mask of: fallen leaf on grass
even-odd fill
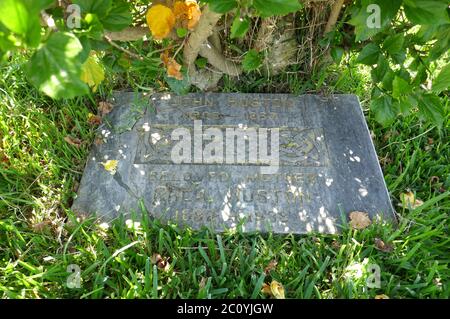
[[[421,200],[416,198],[413,192],[410,191],[405,193],[400,194],[400,198],[401,202],[398,206],[403,207],[411,209],[415,209],[420,206],[423,205],[424,202]]]
[[[265,266],[264,272],[267,274],[271,271],[275,269],[278,263],[276,260],[271,260],[273,261],[270,261],[268,265],[267,266],[266,268]]]
[[[174,58],[170,57],[168,51],[165,52],[161,54],[161,59],[165,66],[166,66],[168,78],[169,76],[178,80],[183,80],[183,76],[181,72],[181,66]]]
[[[367,228],[371,223],[368,213],[358,211],[354,211],[349,214],[350,222],[350,226],[354,229],[362,230],[363,229]]]
[[[113,108],[113,105],[111,103],[103,101],[100,102],[98,107],[100,115],[103,116],[111,112]]]
[[[379,294],[381,295],[377,295],[376,294],[375,299],[390,299],[387,295],[383,294]]]
[[[109,160],[105,162],[100,163],[105,167],[103,168],[111,174],[114,175],[116,173],[118,165],[118,161],[116,160]]]
[[[93,126],[96,126],[101,124],[102,122],[102,120],[100,116],[90,113],[88,115],[88,123]]]
[[[77,147],[75,148],[80,148],[82,141],[80,139],[71,137],[72,136],[66,136],[64,139],[67,143],[71,145]]]
[[[47,220],[44,220],[44,221],[34,224],[31,225],[31,227],[34,232],[41,233],[48,229],[48,228],[51,224],[51,221]]]
[[[265,283],[263,284],[262,289],[262,293],[272,296],[276,299],[285,299],[285,295],[284,288],[280,283],[274,280],[270,283],[270,285]]]
[[[163,258],[160,254],[156,253],[154,253],[150,258],[150,260],[152,264],[156,264],[159,269],[163,269],[164,271],[168,271],[170,267],[170,265],[168,261],[169,258]]]
[[[375,248],[383,252],[391,252],[393,249],[392,245],[387,244],[382,240],[378,238],[375,238]]]
[[[93,92],[96,92],[99,84],[103,81],[105,77],[105,73],[103,67],[98,60],[95,55],[96,54],[91,54],[83,65],[81,72],[81,80],[87,84],[92,88]]]

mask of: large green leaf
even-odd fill
[[[440,92],[446,90],[450,88],[450,64],[447,64],[440,72],[434,81],[432,87],[434,92]]]
[[[437,25],[441,24],[450,23],[450,20],[447,13],[448,1],[436,0],[405,0],[404,7],[405,13],[408,19],[412,22],[416,24],[425,25]]]
[[[261,66],[262,62],[262,59],[260,53],[253,49],[251,49],[246,53],[242,62],[242,66],[244,70],[244,71],[248,72],[253,71],[257,69]]]
[[[132,17],[129,6],[126,2],[122,1],[115,4],[109,12],[107,16],[101,19],[103,25],[106,30],[116,31],[120,31],[132,24]]]
[[[356,41],[363,41],[368,39],[384,29],[385,27],[389,25],[391,21],[396,15],[402,3],[402,0],[362,0],[359,8],[354,9],[351,20],[348,22],[355,26]],[[374,26],[370,23],[372,20],[379,12],[379,20],[380,24],[379,27]],[[372,8],[378,8],[374,6],[378,6],[379,10],[371,11]]]
[[[392,83],[393,88],[392,91],[392,96],[397,99],[401,98],[401,97],[406,95],[409,94],[412,88],[408,82],[406,80],[399,76],[395,76],[395,77]]]
[[[438,127],[442,127],[444,119],[444,111],[439,97],[433,94],[427,93],[422,95],[418,99],[418,104],[420,113],[424,115],[427,119],[435,123]]]
[[[356,62],[368,65],[372,65],[377,63],[380,53],[381,53],[379,48],[376,44],[372,43],[369,43],[362,49],[357,58]]]
[[[92,13],[95,14],[100,18],[107,16],[112,6],[112,0],[73,0],[72,2],[80,6],[82,14]]]
[[[210,9],[215,12],[218,13],[225,13],[232,10],[238,6],[238,2],[235,0],[204,0],[204,2],[208,3]]]
[[[261,15],[261,16],[266,17],[277,15],[284,15],[295,12],[301,9],[304,6],[297,0],[254,0],[253,5]]]
[[[88,88],[86,84],[81,81],[80,77],[82,65],[80,58],[83,48],[77,37],[70,33],[57,32],[52,34],[44,45],[38,50],[34,54],[26,67],[27,76],[30,82],[41,91],[51,97],[56,99],[63,98],[71,98],[88,93]]]
[[[384,126],[387,126],[392,123],[395,118],[396,114],[393,107],[392,98],[389,96],[383,95],[379,97],[372,100],[371,104],[371,108],[375,113],[375,120]]]

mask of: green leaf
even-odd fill
[[[167,74],[163,75],[166,82],[169,86],[172,92],[173,92],[179,95],[187,94],[189,92],[190,86],[189,77],[187,73],[183,69],[182,71],[183,75],[183,79],[182,80],[178,80],[172,77],[167,76]]]
[[[280,16],[295,12],[301,9],[304,6],[297,0],[254,0],[253,5],[256,9],[261,15],[263,17],[268,17],[276,15],[280,15]]]
[[[247,72],[253,71],[257,69],[261,66],[262,62],[262,59],[260,53],[253,49],[250,49],[245,55],[242,64],[243,70]]]
[[[197,59],[196,59],[195,63],[198,68],[202,69],[206,67],[208,60],[205,58],[201,57]]]
[[[440,98],[433,94],[427,93],[419,96],[418,100],[418,104],[420,113],[424,115],[428,119],[433,122],[439,127],[443,127],[442,126],[444,119],[444,110],[441,104]]]
[[[448,89],[450,88],[450,64],[447,64],[441,71],[434,81],[433,80],[432,87],[433,91],[438,93]]]
[[[176,31],[178,37],[183,38],[188,34],[188,30],[184,28],[177,28]]]
[[[239,14],[238,13],[233,21],[231,28],[231,39],[244,37],[248,30],[250,25],[250,21],[247,17],[241,18]]]
[[[390,24],[391,20],[395,17],[402,3],[402,0],[362,0],[361,6],[359,8],[355,8],[352,13],[352,17],[349,23],[355,26],[356,41],[363,41],[368,39],[381,31]]]
[[[227,13],[227,12],[232,10],[238,6],[238,2],[235,0],[205,0],[204,2],[208,3],[210,9],[215,12],[218,13]]]
[[[104,80],[105,76],[104,68],[99,62],[96,57],[91,55],[82,66],[81,76],[80,77],[83,82],[87,84],[92,88],[93,92],[96,92],[99,84]]]
[[[87,85],[81,81],[80,77],[82,64],[79,56],[83,50],[82,46],[77,37],[70,33],[57,32],[52,34],[41,48],[35,52],[25,69],[29,81],[37,88],[49,96],[56,99],[63,98],[72,98],[89,92]]]
[[[387,126],[392,123],[395,118],[396,114],[393,107],[392,103],[392,99],[390,96],[382,95],[382,96],[372,100],[371,104],[371,108],[375,113],[375,117],[376,121],[386,127]]]
[[[405,0],[404,7],[405,12],[407,19],[416,24],[423,25],[434,25],[434,26],[442,24],[450,23],[450,20],[447,13],[448,1],[434,0]]]
[[[377,45],[373,43],[370,43],[364,47],[358,56],[356,60],[357,63],[365,64],[367,65],[371,65],[376,64],[380,53],[380,49]]]
[[[79,5],[81,9],[81,13],[84,14],[91,13],[96,14],[99,18],[103,18],[106,17],[111,9],[112,5],[112,0],[73,0],[72,3]]]
[[[340,47],[332,47],[330,51],[330,54],[333,60],[336,64],[339,64],[342,59],[344,53],[344,49]]]
[[[115,3],[107,15],[107,16],[101,19],[100,20],[106,30],[115,31],[120,31],[131,25],[132,21],[132,17],[128,3],[124,1],[119,2]]]
[[[388,61],[384,56],[385,55],[380,54],[377,61],[377,66],[373,68],[371,72],[372,80],[377,83],[382,81],[385,77],[387,72],[391,70],[389,66],[389,62]]]
[[[407,94],[409,94],[412,89],[412,88],[408,82],[401,77],[397,76],[396,75],[392,83],[393,88],[392,91],[392,96],[397,99]]]
[[[406,59],[406,53],[404,49],[403,48],[405,38],[405,34],[400,33],[395,35],[389,36],[384,40],[382,47],[396,62],[400,64],[401,63]]]

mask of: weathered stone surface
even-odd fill
[[[299,96],[272,94],[194,94],[183,96],[165,94],[145,96],[134,93],[118,93],[115,98],[115,107],[98,130],[104,144],[94,145],[88,159],[73,210],[80,213],[95,213],[104,219],[112,219],[121,214],[140,214],[144,208],[151,216],[198,228],[207,225],[219,231],[242,223],[245,231],[272,230],[277,233],[302,233],[313,231],[332,233],[338,231],[342,218],[352,211],[366,211],[373,219],[377,214],[387,219],[393,218],[393,210],[373,145],[357,97],[352,95],[336,95],[329,97],[310,95]],[[202,120],[203,130],[216,127],[224,136],[227,128],[268,128],[268,133],[279,128],[279,168],[275,174],[263,174],[261,168],[268,165],[263,162],[247,159],[242,163],[188,163],[174,164],[171,158],[171,151],[177,142],[172,140],[171,135],[174,129],[182,127],[193,134],[194,120]],[[118,160],[117,173],[108,172],[101,163],[109,160]],[[255,146],[248,145],[251,151],[255,152]],[[199,157],[192,151],[193,159]]]

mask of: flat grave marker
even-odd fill
[[[146,211],[152,216],[198,229],[206,225],[217,231],[241,225],[244,231],[272,231],[276,233],[305,233],[313,231],[336,234],[344,216],[353,211],[367,212],[373,219],[377,214],[386,219],[393,219],[393,210],[373,144],[357,97],[353,95],[336,95],[325,97],[315,95],[202,93],[179,96],[171,94],[146,95],[123,92],[115,94],[113,111],[105,117],[99,131],[98,143],[93,145],[72,209],[79,213],[95,214],[104,219],[110,220],[122,214],[129,215]]]

